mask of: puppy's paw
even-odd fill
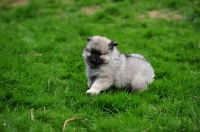
[[[86,94],[97,95],[101,92],[100,91],[95,89],[90,89],[86,91]]]

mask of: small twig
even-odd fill
[[[200,100],[200,98],[196,96],[188,95],[187,96]]]
[[[156,111],[157,109],[153,106],[149,106]]]
[[[31,120],[34,121],[34,113],[33,112],[34,108],[31,108],[30,115],[31,113]]]
[[[70,118],[66,120],[65,121],[63,127],[63,132],[65,131],[66,125],[68,122],[79,118],[84,118],[81,116],[77,116]]]

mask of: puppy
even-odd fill
[[[99,36],[94,36],[92,37],[88,37],[87,40],[87,44],[83,51],[82,55],[84,59],[86,66],[86,73],[88,80],[88,84],[89,90],[85,93],[90,94],[98,94],[102,91],[107,89],[113,86],[117,88],[131,88],[131,89],[134,93],[138,91],[141,91],[147,89],[147,85],[151,83],[152,82],[155,75],[154,76],[154,71],[151,65],[150,64],[142,55],[138,54],[133,54],[127,55],[120,53],[120,51],[115,47],[119,44],[105,37]]]

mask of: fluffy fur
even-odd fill
[[[88,42],[85,48],[84,48],[82,56],[83,56],[86,66],[86,73],[88,80],[88,84],[89,90],[85,93],[90,94],[98,94],[102,91],[107,89],[113,86],[117,88],[130,88],[134,92],[141,91],[147,89],[147,85],[151,83],[153,81],[154,75],[154,71],[152,67],[149,62],[147,62],[145,58],[142,55],[138,54],[134,54],[126,55],[119,52],[116,47],[119,44],[105,37],[98,36],[94,36],[92,37],[88,37],[87,42],[88,40]]]

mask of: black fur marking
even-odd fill
[[[97,54],[92,54],[87,58],[91,64],[95,66],[103,64],[103,60],[99,57],[101,56]]]
[[[93,83],[95,81],[97,77],[95,76],[93,76],[89,78],[92,80]]]
[[[102,55],[100,51],[93,49],[92,48],[91,54],[100,55]]]
[[[125,56],[126,58],[133,57],[133,56],[125,54]]]

